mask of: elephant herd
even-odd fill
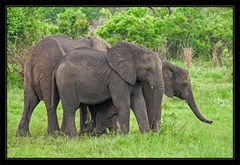
[[[111,47],[104,41],[94,37],[86,37],[80,40],[73,40],[63,36],[57,35],[52,35],[43,39],[32,48],[30,55],[24,66],[24,108],[22,117],[19,123],[16,135],[21,136],[30,135],[29,128],[29,124],[32,113],[34,109],[42,99],[45,103],[48,119],[48,135],[55,135],[60,132],[70,137],[78,136],[75,123],[75,113],[80,108],[80,133],[88,133],[95,136],[105,133],[107,129],[113,132],[119,132],[127,135],[129,131],[130,107],[136,118],[141,134],[150,131],[157,132],[160,127],[163,94],[169,97],[176,96],[186,101],[193,112],[199,120],[210,124],[213,122],[203,117],[198,108],[195,102],[191,87],[191,84],[188,72],[184,69],[176,66],[167,61],[161,59],[156,53],[128,42],[119,42]],[[62,104],[63,112],[63,118],[61,128],[59,128],[56,110],[60,99]]]

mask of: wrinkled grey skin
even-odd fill
[[[203,117],[203,116],[200,112],[195,102],[195,100],[192,92],[191,83],[188,71],[182,68],[172,64],[169,62],[164,60],[162,61],[163,67],[162,69],[163,75],[165,89],[164,87],[164,94],[169,97],[171,98],[175,96],[183,100],[186,100],[190,108],[199,120],[206,123],[211,124],[213,121],[207,119]],[[104,106],[99,106],[98,109],[105,109],[105,111],[101,110],[98,111],[99,113],[98,123],[92,126],[97,130],[91,134],[96,135],[100,135],[104,133],[107,128],[113,128],[116,123],[115,122],[117,114],[116,111],[110,101]],[[145,94],[148,94],[150,90],[152,89],[146,86],[145,87]],[[146,101],[146,105],[149,106],[147,99]],[[148,99],[148,96],[144,98]],[[92,118],[94,121],[94,116]],[[110,115],[107,114],[112,114]]]
[[[165,95],[172,98],[174,96],[175,96],[186,101],[188,104],[190,108],[198,119],[203,122],[210,124],[214,121],[209,120],[204,117],[203,116],[199,110],[196,104],[192,90],[190,78],[188,71],[182,68],[172,64],[171,63],[167,61],[163,61],[163,75],[165,87],[164,91]]]
[[[161,108],[161,103],[164,89],[163,87],[162,66],[160,58],[156,54],[145,49],[126,42],[120,42],[106,52],[98,51],[88,48],[76,49],[62,59],[59,65],[53,75],[57,88],[60,95],[62,101],[63,111],[63,120],[61,130],[63,133],[69,136],[76,136],[77,134],[75,124],[75,111],[83,104],[96,104],[112,98],[113,104],[117,110],[118,117],[117,118],[120,131],[125,134],[129,132],[129,123],[130,105],[133,110],[139,125],[141,133],[147,132],[149,126],[145,103],[141,88],[141,82],[144,82],[151,87],[153,100],[148,104],[153,104],[152,114],[158,115]],[[54,91],[53,95],[57,93]]]
[[[74,49],[78,47],[91,47],[98,50],[106,51],[110,48],[106,43],[96,38],[87,37],[80,40],[73,40],[69,38],[63,36],[57,35],[53,35],[47,37],[43,39],[34,46],[28,59],[25,64],[24,71],[24,108],[23,112],[22,117],[19,123],[18,128],[16,135],[19,136],[23,136],[30,135],[29,128],[29,124],[32,113],[34,109],[41,100],[43,100],[45,104],[47,110],[48,120],[48,135],[54,135],[59,129],[56,112],[56,108],[60,99],[57,97],[53,99],[54,101],[52,105],[51,105],[52,77],[52,73],[57,63],[63,56],[67,54]]]
[[[117,110],[113,104],[112,100],[110,99],[101,103],[89,106],[89,110],[91,114],[91,124],[88,124],[88,126],[85,132],[83,132],[94,136],[99,136],[105,133],[107,133],[105,129],[109,129],[112,133],[113,131],[116,132],[117,130]]]

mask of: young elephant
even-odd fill
[[[57,121],[56,108],[59,101],[59,97],[54,98],[53,104],[51,104],[52,78],[52,73],[58,61],[64,56],[74,49],[78,47],[91,47],[98,50],[106,51],[109,49],[109,45],[102,41],[96,38],[88,37],[84,38],[80,40],[73,40],[69,38],[63,36],[57,35],[53,35],[47,37],[43,39],[34,46],[28,59],[25,64],[24,71],[24,109],[21,120],[19,123],[18,128],[16,135],[19,136],[23,136],[30,135],[29,128],[29,124],[32,113],[35,107],[36,107],[40,100],[44,101],[47,110],[48,120],[48,134],[51,135],[55,134],[55,132],[59,130],[58,122]]]
[[[138,107],[132,108],[140,125],[141,132],[146,132],[149,128],[149,126],[144,99],[142,95],[141,86],[141,82],[147,83],[153,91],[151,97],[154,98],[151,102],[153,109],[151,109],[156,117],[151,120],[155,123],[160,122],[156,120],[161,110],[161,104],[163,93],[163,89],[162,66],[161,61],[156,54],[147,50],[126,42],[120,42],[106,52],[98,51],[88,48],[76,49],[63,58],[53,74],[53,82],[55,82],[62,101],[63,111],[63,119],[61,131],[67,135],[72,136],[76,136],[77,134],[75,124],[75,112],[81,104],[96,104],[102,102],[111,98],[118,114],[118,124],[122,133],[128,133],[129,129],[129,113],[130,104]],[[54,90],[52,94],[56,94]]]
[[[205,119],[198,109],[192,92],[191,83],[188,71],[169,62],[165,60],[162,61],[163,66],[162,70],[163,74],[164,84],[165,87],[164,92],[165,95],[172,98],[174,96],[175,96],[186,101],[191,109],[199,120],[206,123],[211,124],[213,121]],[[97,115],[93,114],[92,116],[92,112],[91,110],[92,120],[98,121],[93,126],[98,135],[103,134],[106,128],[112,128],[116,125],[115,121],[117,117],[116,109],[113,106],[109,100],[107,104],[103,103],[100,103],[106,106],[98,105],[96,106],[98,110],[98,118],[94,117]],[[148,101],[146,101],[147,106],[148,105]],[[145,91],[146,94],[149,91]],[[112,114],[110,115],[107,114]]]
[[[98,136],[103,134],[106,133],[106,129],[109,129],[112,133],[112,131],[116,131],[117,127],[117,111],[113,104],[112,100],[110,99],[101,103],[93,105],[90,105],[89,108],[91,115],[91,128],[90,128],[84,133],[87,133],[93,136]],[[89,123],[88,125],[90,125]]]
[[[214,121],[212,121],[207,119],[203,117],[203,116],[199,110],[195,102],[194,96],[192,92],[192,90],[190,78],[188,71],[182,68],[172,64],[171,63],[167,61],[163,61],[163,77],[165,86],[164,93],[167,96],[173,98],[171,97],[175,96],[186,101],[193,112],[197,118],[203,122],[210,124]]]

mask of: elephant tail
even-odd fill
[[[29,81],[29,76],[28,78],[29,74],[27,72],[27,68],[28,70],[27,65],[27,60],[24,65],[24,102],[26,103],[24,103],[26,107],[29,107],[30,102],[29,99],[30,101],[29,96],[30,98],[29,93],[31,86],[30,87],[31,83]]]
[[[55,75],[56,70],[55,68],[53,72],[52,75],[52,84],[51,99],[51,107],[55,106],[54,105],[54,102],[60,97],[59,94],[58,88],[57,87]],[[58,67],[54,67],[56,68]]]

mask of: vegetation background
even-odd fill
[[[233,157],[233,108],[232,104],[233,98],[232,88],[233,74],[232,52],[233,40],[233,8],[193,7],[130,7],[121,8],[65,7],[8,7],[7,12],[7,63],[7,79],[7,153],[9,158],[22,157],[26,158],[51,157],[81,158],[90,157],[135,157],[188,158],[192,157],[196,158]],[[33,114],[30,124],[31,137],[15,137],[15,132],[23,110],[23,65],[29,54],[32,46],[45,37],[54,34],[61,34],[75,39],[79,39],[85,36],[93,36],[100,37],[112,45],[122,40],[128,41],[155,51],[162,57],[181,67],[187,68],[190,73],[193,90],[198,105],[206,117],[214,121],[212,125],[205,124],[196,119],[194,115],[185,103],[176,98],[171,99],[164,96],[162,123],[160,131],[156,133],[140,134],[134,117],[131,113],[131,130],[127,136],[116,136],[106,135],[96,138],[86,136],[70,139],[63,137],[52,138],[47,136],[47,117],[45,108],[43,103],[37,106]],[[62,119],[62,109],[59,103],[58,111],[59,123]],[[79,124],[79,116],[75,120]]]

